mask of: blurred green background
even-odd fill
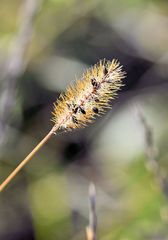
[[[53,138],[14,179],[10,184],[0,195],[0,240],[28,240],[85,239],[85,229],[88,224],[89,213],[88,200],[88,186],[91,181],[95,183],[97,194],[98,238],[104,240],[168,240],[168,165],[167,161],[168,135],[168,103],[168,1],[158,0],[121,0],[117,1],[103,0],[5,0],[0,0],[0,155],[0,181],[2,182],[17,165],[33,148],[51,128],[52,124],[50,120],[54,102],[67,85],[80,77],[84,70],[102,59],[118,59],[127,73],[125,84],[117,99],[112,102],[112,108],[107,114],[85,129],[77,130],[67,133],[61,133]],[[140,111],[149,126],[145,127],[139,113]]]

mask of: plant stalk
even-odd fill
[[[27,156],[12,172],[2,183],[0,186],[0,192],[4,191],[3,190],[11,181],[25,165],[30,161],[33,157],[41,148],[51,137],[56,131],[59,128],[56,126],[54,126],[49,132],[39,143]]]

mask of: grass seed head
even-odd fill
[[[59,98],[54,105],[53,117],[52,120],[59,129],[70,130],[83,127],[90,123],[94,120],[96,116],[103,114],[107,108],[111,107],[110,100],[114,99],[117,95],[117,91],[123,86],[122,80],[125,76],[125,72],[122,71],[122,67],[118,61],[114,59],[115,60],[109,61],[103,60],[98,63],[84,73],[81,79],[75,82],[74,86],[69,86],[66,91],[65,94],[61,94]]]

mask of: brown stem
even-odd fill
[[[96,235],[97,231],[97,224],[96,207],[96,193],[95,186],[92,182],[89,187],[89,200],[90,204],[89,215],[89,225],[86,229],[86,236],[87,240],[95,240],[97,239]]]
[[[33,157],[41,148],[51,137],[56,131],[59,128],[56,126],[54,126],[50,131],[40,142],[27,156],[13,171],[2,183],[0,186],[0,192],[2,192],[2,191],[10,182],[24,166],[30,161]]]

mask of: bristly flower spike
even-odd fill
[[[40,149],[58,130],[69,131],[73,129],[80,128],[85,126],[89,123],[93,122],[96,116],[103,114],[107,108],[111,107],[110,100],[114,99],[117,95],[117,91],[123,86],[122,80],[125,76],[125,72],[122,71],[122,67],[118,61],[114,60],[110,61],[102,60],[84,73],[81,79],[76,81],[75,86],[69,86],[66,91],[65,94],[61,94],[58,100],[54,104],[54,108],[52,121],[54,122],[54,125],[47,135],[40,142],[28,155],[14,170],[4,181],[0,186],[0,193],[7,185],[17,174],[33,157]]]
[[[83,127],[94,120],[95,117],[105,112],[105,109],[111,107],[110,100],[115,98],[117,92],[123,85],[122,80],[125,76],[125,72],[122,71],[122,67],[117,60],[109,61],[103,60],[84,73],[82,79],[76,81],[73,87],[68,87],[65,94],[60,96],[56,103],[54,105],[53,117],[52,120],[59,129],[70,130]]]

